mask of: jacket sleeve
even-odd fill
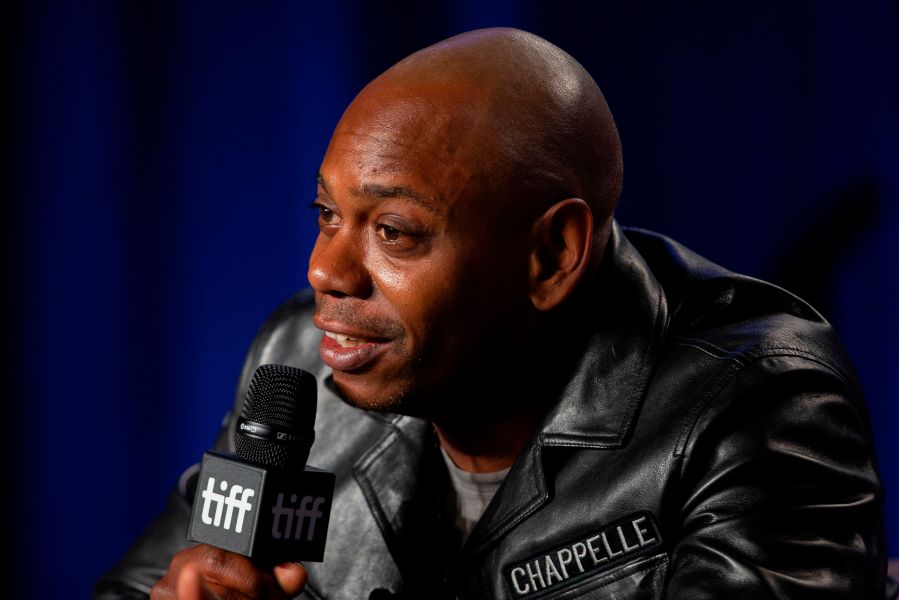
[[[186,537],[198,472],[199,464],[188,468],[180,477],[177,485],[169,494],[165,509],[144,531],[114,568],[100,578],[95,585],[93,595],[94,600],[120,600],[147,599],[152,587],[165,573],[174,554],[192,544]],[[217,438],[214,448],[221,450],[227,449],[228,425],[228,418]]]
[[[116,566],[98,580],[93,591],[94,600],[119,600],[146,599],[153,585],[164,575],[174,554],[192,544],[186,537],[198,471],[198,465],[192,465],[181,477],[177,486],[170,492],[165,509],[146,529]],[[312,295],[304,291],[295,295],[279,307],[261,327],[246,357],[239,380],[233,406],[224,421],[213,447],[217,450],[231,452],[234,448],[234,415],[239,414],[248,385],[256,366],[264,362],[293,364],[309,370],[318,356],[315,346],[305,342],[310,335],[307,321],[312,308]]]
[[[748,363],[698,415],[682,449],[681,534],[672,552],[666,599],[714,599],[883,598],[885,567],[883,563],[882,492],[876,468],[867,414],[862,400],[844,378],[815,359],[796,355],[772,353]]]

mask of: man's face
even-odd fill
[[[428,404],[428,399],[454,397],[491,375],[491,371],[522,350],[528,324],[526,230],[519,217],[509,214],[508,198],[496,198],[490,177],[496,162],[491,156],[476,114],[459,114],[453,106],[437,100],[382,98],[376,93],[357,99],[338,124],[322,164],[316,201],[320,231],[310,259],[308,276],[316,297],[315,325],[325,331],[320,348],[323,360],[333,369],[335,382],[345,399],[361,407],[397,411],[426,416],[441,409]]]

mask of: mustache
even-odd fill
[[[336,322],[361,330],[375,337],[393,339],[403,337],[406,330],[398,323],[389,319],[379,318],[363,314],[358,310],[354,303],[324,298],[316,298],[315,316],[325,321]]]

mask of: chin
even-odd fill
[[[369,381],[365,381],[365,376],[349,376],[334,372],[334,382],[336,390],[341,399],[350,405],[368,411],[398,414],[422,418],[428,418],[427,401],[428,394],[415,389],[412,385],[405,382],[398,384],[394,381],[389,385],[382,386],[374,385]]]

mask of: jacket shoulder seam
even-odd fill
[[[711,342],[702,339],[681,337],[674,340],[673,345],[689,347],[696,349],[714,358],[724,360],[730,360],[742,365],[746,365],[743,359],[744,353],[740,352],[729,351]]]
[[[721,359],[729,359],[746,367],[759,360],[776,356],[793,356],[814,362],[825,368],[836,376],[850,389],[854,387],[850,382],[851,378],[847,374],[840,366],[829,360],[824,356],[811,352],[804,348],[787,344],[760,344],[744,350],[728,350],[707,340],[695,338],[680,337],[674,340],[672,344],[694,348],[714,358]]]

